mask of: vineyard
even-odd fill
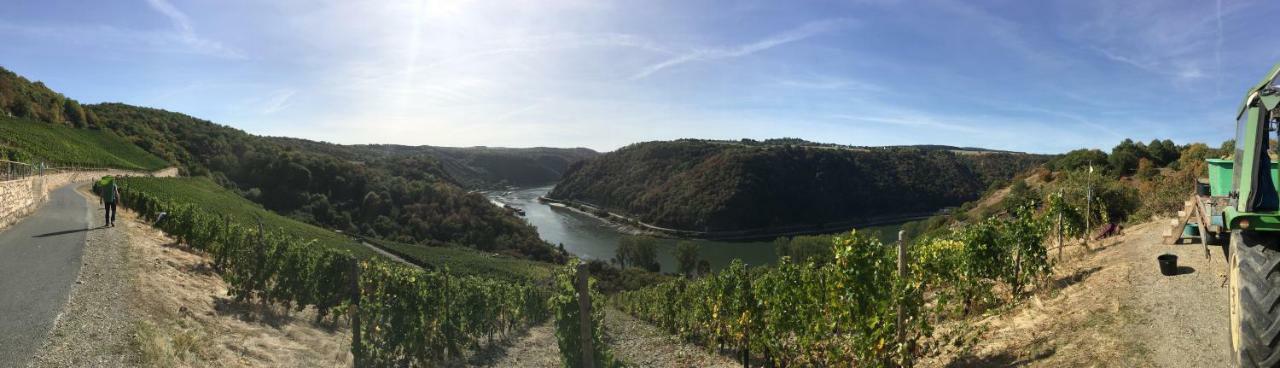
[[[1028,286],[1043,282],[1051,270],[1044,239],[1051,232],[1050,218],[1078,216],[1079,212],[1059,201],[1037,213],[1032,206],[1023,206],[1010,213],[964,226],[945,236],[921,240],[909,246],[904,272],[898,268],[896,247],[887,246],[874,237],[857,231],[833,238],[831,259],[812,259],[800,264],[784,258],[773,267],[748,269],[740,261],[715,274],[697,279],[681,279],[614,296],[612,301],[621,310],[714,351],[734,353],[739,360],[778,366],[868,366],[907,365],[919,352],[919,341],[930,333],[931,325],[946,319],[973,314],[983,308],[1020,298]],[[1006,298],[995,290],[1008,290]]]
[[[158,157],[152,155],[127,140],[112,133],[99,130],[77,129],[69,127],[8,117],[0,117],[0,160],[7,160],[34,163],[44,163],[48,167],[70,166],[100,168],[113,168],[143,171],[153,171],[168,167],[169,163]]]
[[[374,253],[347,236],[285,217],[263,208],[259,205],[221,187],[205,178],[126,178],[120,182],[122,194],[128,207],[131,197],[146,196],[164,203],[190,205],[199,210],[201,216],[211,216],[215,214],[223,216],[222,220],[232,222],[238,226],[256,229],[260,220],[264,228],[273,232],[287,234],[310,241],[320,246],[344,251],[361,258],[372,257]]]
[[[517,282],[550,280],[554,269],[553,264],[509,257],[475,250],[471,248],[445,245],[433,246],[410,244],[374,239],[364,239],[370,243],[376,245],[422,267],[430,269],[450,269],[456,275],[472,275]]]
[[[213,261],[213,267],[229,285],[229,295],[240,301],[257,301],[301,309],[314,306],[322,319],[350,316],[353,329],[353,351],[357,366],[429,366],[448,359],[455,359],[510,332],[544,320],[549,316],[547,289],[530,283],[451,274],[448,268],[427,271],[371,257],[361,260],[354,253],[339,247],[321,246],[317,243],[334,243],[339,236],[318,237],[320,231],[281,217],[272,217],[246,202],[225,201],[226,192],[211,191],[207,181],[180,179],[127,178],[120,180],[122,203],[193,249],[207,253]],[[264,226],[245,219],[250,216],[262,216]]]

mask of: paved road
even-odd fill
[[[70,290],[78,275],[87,232],[98,230],[89,224],[101,224],[101,219],[90,220],[90,205],[86,199],[74,191],[76,183],[56,190],[50,194],[50,200],[34,214],[0,233],[0,367],[24,367],[45,341],[57,317],[68,300]],[[101,211],[96,203],[92,215],[101,216]]]

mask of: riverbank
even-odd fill
[[[840,221],[829,224],[817,225],[794,225],[778,227],[738,230],[704,231],[673,229],[650,224],[628,216],[608,211],[591,204],[577,201],[556,199],[540,196],[536,200],[550,206],[568,209],[590,216],[617,226],[625,232],[634,235],[643,235],[682,239],[691,239],[725,241],[738,241],[771,240],[775,238],[841,232],[852,229],[895,224],[929,218],[937,212],[927,212]]]

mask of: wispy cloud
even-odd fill
[[[837,114],[830,117],[843,120],[888,124],[908,127],[933,128],[966,133],[981,133],[980,129],[969,126],[952,123],[944,122],[932,117],[919,115],[909,116],[883,116]]]
[[[244,59],[245,55],[238,50],[226,46],[219,42],[206,39],[197,35],[188,16],[167,0],[147,0],[147,4],[154,10],[168,18],[174,26],[175,33],[170,37],[199,53],[233,59]]]
[[[804,89],[825,90],[854,90],[874,92],[883,91],[883,87],[875,84],[858,80],[848,78],[832,76],[811,76],[807,77],[780,78],[775,81],[781,86]]]
[[[297,91],[292,89],[282,89],[274,92],[264,98],[261,104],[260,114],[272,114],[280,111],[290,106],[293,98],[297,93]]]
[[[698,48],[663,61],[648,66],[631,76],[630,80],[637,80],[642,79],[668,68],[691,62],[742,57],[783,45],[803,40],[824,33],[840,29],[852,24],[852,20],[844,18],[811,22],[790,30],[747,44],[726,48]]]
[[[1080,2],[1085,8],[1087,18],[1074,28],[1067,30],[1066,35],[1107,60],[1134,67],[1140,70],[1165,77],[1171,82],[1178,84],[1211,78],[1219,83],[1222,77],[1223,17],[1242,10],[1244,5],[1236,4],[1224,7],[1221,1],[1183,6],[1168,6],[1164,4],[1144,2],[1119,2],[1099,0]]]

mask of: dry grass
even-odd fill
[[[939,327],[927,345],[929,353],[921,359],[919,366],[932,367],[1041,366],[1046,367],[1147,366],[1225,366],[1225,290],[1218,287],[1225,266],[1220,253],[1206,260],[1199,244],[1164,246],[1160,237],[1165,221],[1153,221],[1128,228],[1125,235],[1094,244],[1093,248],[1069,247],[1062,262],[1056,265],[1051,281],[1031,297],[1016,304],[995,309],[963,321],[948,322]],[[1160,276],[1154,257],[1167,252],[1179,254],[1192,272],[1174,277]]]
[[[143,320],[136,327],[133,343],[144,365],[156,367],[346,367],[351,365],[349,329],[342,322],[332,325],[314,323],[316,316],[315,310],[293,311],[271,306],[237,302],[227,296],[227,286],[217,274],[211,271],[207,257],[178,244],[171,238],[144,223],[134,213],[121,211],[125,221],[117,222],[130,234],[130,254],[136,261],[137,308]]]

